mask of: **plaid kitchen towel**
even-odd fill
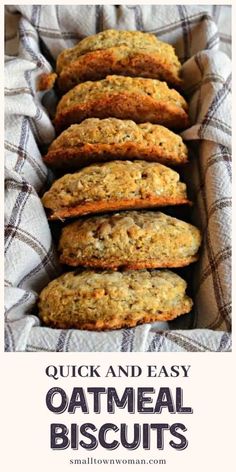
[[[6,7],[5,126],[5,224],[5,329],[6,351],[117,351],[121,352],[190,351],[231,351],[231,291],[230,287],[231,235],[231,129],[230,124],[231,84],[230,37],[220,31],[231,31],[230,8],[217,6],[95,5],[85,6],[18,5]],[[60,51],[75,44],[81,38],[108,28],[149,31],[157,35],[160,39],[173,44],[182,63],[186,94],[190,104],[191,126],[182,134],[190,148],[191,160],[185,175],[190,195],[195,203],[192,213],[193,222],[203,230],[203,242],[200,260],[193,268],[193,281],[195,308],[192,316],[183,316],[168,326],[160,324],[149,324],[130,329],[99,333],[76,330],[59,330],[42,327],[35,311],[38,293],[52,279],[61,274],[53,244],[50,229],[39,197],[53,177],[42,162],[41,152],[54,137],[54,129],[50,119],[55,102],[54,93],[37,92],[37,80],[42,73],[50,72]]]

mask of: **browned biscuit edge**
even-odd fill
[[[124,328],[129,328],[134,327],[141,324],[154,322],[161,321],[169,321],[174,319],[181,315],[191,312],[192,305],[188,306],[184,306],[181,308],[173,310],[170,312],[159,313],[151,316],[144,313],[142,319],[136,320],[132,319],[132,314],[131,317],[127,315],[126,319],[120,321],[120,323],[112,324],[108,321],[99,320],[93,323],[89,322],[85,323],[76,322],[74,323],[52,322],[48,323],[47,325],[55,328],[66,329],[72,328],[76,329],[87,330],[99,331],[110,330],[114,330]],[[42,315],[41,319],[44,321]]]
[[[99,99],[88,100],[85,102],[75,104],[56,114],[54,121],[57,134],[70,125],[75,123],[79,123],[84,120],[91,117],[102,118],[113,117],[121,119],[130,119],[138,123],[150,122],[154,124],[159,124],[177,130],[187,128],[189,124],[189,118],[186,110],[167,101],[159,101],[155,100],[151,97],[143,97],[136,93],[119,92],[111,94],[106,93]]]
[[[175,87],[180,88],[183,84],[182,79],[173,71],[174,67],[171,63],[165,62],[164,58],[159,53],[146,51],[140,52],[132,52],[132,48],[129,56],[119,60],[119,53],[117,58],[114,47],[108,49],[92,51],[80,56],[61,71],[58,78],[58,86],[61,92],[65,93],[76,85],[89,80],[94,81],[103,79],[108,75],[121,75],[125,76],[149,78],[163,80]]]
[[[48,219],[53,220],[76,217],[77,216],[108,211],[114,211],[126,209],[136,209],[158,207],[166,206],[187,204],[192,205],[192,202],[185,198],[181,197],[177,198],[169,197],[156,197],[158,198],[142,199],[138,198],[138,199],[105,200],[94,202],[90,202],[82,203],[76,206],[68,208],[56,210],[50,210],[45,207],[48,211]]]
[[[184,258],[180,259],[173,259],[163,262],[158,259],[152,259],[140,261],[132,261],[130,260],[119,262],[119,260],[115,261],[101,259],[101,260],[91,258],[85,261],[77,258],[67,257],[69,256],[63,256],[63,252],[60,256],[60,263],[75,267],[79,266],[108,269],[118,270],[116,269],[133,270],[159,268],[177,268],[184,267],[198,260],[198,255],[191,256]]]
[[[54,151],[50,151],[43,157],[43,161],[50,167],[57,169],[77,169],[84,166],[98,162],[104,162],[118,159],[123,160],[129,160],[138,159],[153,162],[158,162],[165,165],[180,165],[188,163],[188,156],[174,157],[170,153],[167,157],[166,153],[162,152],[158,146],[151,145],[149,146],[141,146],[133,142],[126,142],[128,143],[116,144],[92,144],[88,143],[75,147],[66,147]]]

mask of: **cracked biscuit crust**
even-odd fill
[[[79,266],[116,269],[120,267],[127,269],[156,268],[167,267],[181,267],[189,264],[197,260],[201,238],[199,230],[192,225],[159,212],[134,212],[100,216],[79,220],[63,228],[59,245],[60,261],[71,266]]]
[[[77,274],[75,272],[67,273],[49,283],[42,291],[39,298],[39,316],[46,325],[57,328],[66,329],[72,328],[92,330],[109,330],[135,326],[139,324],[173,319],[182,314],[190,312],[193,302],[185,293],[187,284],[182,278],[168,270],[156,271],[141,271],[119,272],[106,271],[100,272],[87,270]]]
[[[67,129],[56,139],[52,143],[46,156],[44,156],[44,162],[49,166],[56,169],[75,170],[86,165],[96,162],[101,162],[119,159],[143,159],[147,161],[154,161],[169,165],[178,165],[186,163],[188,159],[188,153],[187,148],[180,136],[162,126],[149,123],[137,124],[130,120],[121,120],[114,118],[109,118],[101,120],[97,118],[90,118],[79,124],[72,125]]]
[[[57,59],[57,73],[60,73],[64,67],[68,66],[71,62],[75,60],[80,56],[89,52],[106,49],[108,48],[124,46],[132,49],[141,48],[146,49],[150,48],[165,52],[166,56],[170,57],[174,55],[176,65],[178,64],[178,60],[175,55],[174,48],[170,45],[159,40],[155,35],[138,31],[129,31],[109,29],[101,32],[97,34],[86,37],[73,47],[72,48],[64,49],[59,55]]]
[[[72,48],[66,49],[61,52],[57,59],[57,69],[59,89],[63,92],[67,91],[78,83],[89,80],[97,80],[102,79],[109,74],[125,75],[137,77],[146,77],[164,80],[175,86],[179,86],[183,83],[180,78],[180,73],[181,65],[172,46],[157,39],[154,35],[137,31],[106,30],[95,35],[85,38]]]
[[[107,77],[103,80],[95,82],[86,82],[78,85],[64,95],[58,104],[54,121],[57,132],[59,132],[72,124],[80,122],[87,118],[106,118],[113,117],[123,119],[129,119],[139,123],[150,122],[156,124],[160,124],[175,129],[182,129],[187,127],[189,123],[187,102],[177,91],[169,88],[166,83],[151,79],[126,77],[113,75]]]
[[[44,195],[41,202],[48,211],[49,219],[60,219],[92,213],[96,213],[130,208],[133,209],[189,203],[186,190],[186,185],[179,181],[179,174],[173,170],[158,163],[153,163],[142,161],[114,161],[103,164],[95,164],[84,168],[78,172],[71,174],[67,174],[55,181],[50,189]]]
[[[90,52],[77,58],[61,71],[58,78],[58,87],[61,92],[65,93],[78,84],[85,81],[92,81],[104,79],[108,75],[116,74],[124,76],[149,78],[163,80],[175,87],[181,87],[182,83],[180,76],[180,62],[177,66],[174,62],[168,62],[164,51],[149,48],[145,49],[133,49],[123,46]]]

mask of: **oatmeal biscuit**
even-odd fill
[[[97,80],[105,78],[109,74],[113,74],[152,78],[166,81],[172,85],[177,87],[182,85],[180,74],[181,65],[175,53],[173,46],[157,39],[154,35],[137,31],[107,30],[86,38],[73,47],[62,51],[57,58],[58,87],[64,93],[79,83],[88,80]]]
[[[132,49],[158,49],[164,53],[169,61],[176,62],[176,57],[172,46],[159,40],[155,35],[138,31],[129,31],[109,29],[101,32],[97,34],[86,37],[73,47],[72,48],[64,49],[59,55],[57,59],[57,73],[59,73],[66,67],[74,61],[80,56],[90,52],[107,49],[115,47],[122,47],[120,46],[128,47]],[[175,60],[171,58],[175,55]]]
[[[46,325],[57,328],[66,329],[73,328],[99,331],[127,327],[132,327],[138,324],[158,321],[171,320],[182,314],[190,312],[192,305],[192,301],[186,294],[186,282],[177,275],[168,270],[136,271],[121,272],[107,271],[98,272],[86,270],[80,273],[70,272],[65,274],[49,283],[42,291],[39,298],[39,316]]]
[[[182,87],[182,80],[180,76],[181,65],[172,45],[161,41],[153,34],[136,31],[106,30],[95,35],[87,37],[71,48],[65,49],[60,53],[57,59],[56,70],[58,78],[57,85],[60,92],[65,93],[79,83],[90,80],[99,80],[105,78],[108,74],[127,75],[133,77],[144,77],[163,80],[175,87]],[[40,89],[43,90],[52,87],[54,82],[50,74],[48,74],[48,80],[45,76],[40,82]]]
[[[80,266],[113,269],[121,268],[132,269],[175,267],[185,266],[197,260],[201,239],[199,230],[192,225],[159,212],[128,212],[92,217],[85,219],[80,219],[63,228],[59,245],[60,261],[71,266]]]
[[[188,155],[187,148],[180,136],[162,126],[149,123],[137,124],[130,120],[121,120],[114,118],[109,118],[101,120],[97,118],[89,118],[81,123],[72,125],[53,141],[46,156],[44,156],[44,162],[49,166],[56,169],[74,170],[94,162],[102,162],[117,159],[143,159],[147,161],[154,161],[169,165],[178,165],[186,163],[188,159]]]
[[[84,168],[78,172],[71,174],[67,174],[55,181],[50,189],[44,195],[42,199],[43,204],[48,212],[49,219],[62,219],[91,213],[95,213],[125,209],[146,208],[189,203],[186,191],[186,185],[179,181],[179,174],[173,170],[158,163],[153,163],[142,161],[113,161],[103,164],[94,164]]]
[[[149,48],[138,48],[134,49],[125,46],[115,47],[89,52],[77,58],[61,71],[58,78],[58,86],[60,91],[64,93],[68,91],[79,83],[91,80],[92,81],[104,79],[108,75],[114,74],[118,75],[134,77],[140,77],[157,79],[165,81],[172,86],[179,88],[183,85],[180,76],[180,71],[181,65],[174,53],[169,59],[166,55],[166,47],[171,45],[164,44],[164,47],[155,49]]]
[[[172,129],[182,129],[187,127],[189,123],[187,102],[176,90],[170,89],[165,82],[161,82],[157,80],[144,78],[135,78],[112,75],[103,80],[94,82],[89,81],[76,86],[64,95],[59,102],[57,108],[54,122],[57,132],[59,132],[74,123],[79,123],[87,118],[106,118],[113,117],[123,119],[130,119],[138,123],[149,122],[166,126]]]

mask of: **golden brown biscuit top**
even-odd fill
[[[113,76],[107,76],[106,79],[94,82],[90,81],[77,85],[63,96],[57,107],[57,113],[80,102],[85,102],[88,100],[98,99],[105,94],[116,93],[133,94],[146,97],[151,96],[154,100],[167,102],[171,102],[176,106],[185,110],[189,109],[187,103],[183,97],[174,89],[170,89],[166,83],[155,79],[139,78],[133,78],[129,77],[112,75]]]
[[[98,118],[90,118],[85,120],[81,123],[72,125],[62,133],[57,139],[53,141],[49,149],[51,151],[64,147],[66,148],[75,146],[81,143],[102,144],[121,144],[127,142],[133,142],[139,144],[161,144],[164,149],[166,144],[170,152],[173,150],[187,154],[187,148],[183,142],[181,137],[163,126],[149,123],[137,124],[131,120],[122,120],[115,118],[100,119]]]
[[[166,58],[170,60],[178,66],[180,65],[179,61],[175,54],[174,48],[169,44],[163,42],[157,39],[155,35],[138,31],[126,31],[109,29],[111,30],[106,30],[99,33],[85,38],[73,47],[62,51],[58,57],[57,62],[57,73],[61,72],[62,68],[66,67],[70,62],[75,60],[79,56],[87,53],[87,52],[116,47],[126,47],[130,49],[148,49],[165,54]]]
[[[69,207],[83,202],[112,199],[147,198],[151,195],[160,196],[179,196],[186,197],[186,184],[179,182],[179,174],[171,169],[158,163],[152,163],[144,161],[113,161],[102,164],[94,164],[84,168],[78,172],[71,174],[67,174],[54,182],[50,190],[44,194],[42,201],[47,208],[54,209],[58,209],[58,207]]]
[[[59,250],[63,251],[64,255],[76,258],[85,258],[94,257],[103,259],[105,250],[105,256],[111,259],[123,258],[132,256],[136,261],[143,257],[143,260],[153,257],[160,260],[178,258],[183,259],[196,254],[199,248],[201,240],[200,232],[197,228],[190,224],[157,211],[156,212],[150,211],[146,212],[142,211],[129,211],[122,213],[118,213],[110,215],[102,215],[78,220],[71,224],[63,228],[59,246]]]
[[[88,270],[78,274],[74,272],[65,274],[49,283],[42,291],[39,298],[39,314],[45,323],[54,327],[69,328],[74,327],[84,329],[116,329],[125,326],[129,327],[141,322],[148,322],[160,319],[171,319],[190,311],[192,306],[192,300],[185,294],[186,282],[177,275],[167,270],[157,271],[135,271],[117,272],[107,271],[97,272]]]
[[[98,272],[90,270],[85,270],[78,274],[71,272],[64,274],[51,282],[42,291],[40,297],[40,304],[42,310],[47,308],[48,299],[52,305],[52,296],[55,301],[55,306],[61,303],[61,299],[64,295],[64,310],[66,307],[66,303],[70,304],[70,297],[77,293],[81,298],[80,310],[82,315],[84,309],[88,309],[93,299],[96,304],[100,300],[104,305],[103,311],[105,316],[109,315],[109,300],[119,302],[117,315],[122,316],[122,301],[125,309],[127,309],[128,302],[135,298],[137,303],[132,308],[137,311],[146,311],[148,302],[153,312],[161,308],[163,310],[172,308],[180,302],[182,297],[189,299],[185,296],[185,292],[187,285],[185,281],[176,274],[168,270],[155,270],[129,271],[123,272],[115,271],[106,271]],[[91,311],[89,316],[93,316],[93,312]],[[96,318],[96,311],[95,309],[94,316]]]
[[[85,237],[87,244],[97,238],[120,244],[123,238],[124,245],[127,240],[134,238],[142,238],[143,235],[147,235],[150,239],[150,243],[158,243],[159,232],[164,230],[166,234],[173,237],[172,245],[175,245],[175,237],[183,234],[183,237],[189,236],[189,240],[195,247],[200,245],[200,231],[194,226],[176,218],[170,216],[158,211],[128,211],[109,215],[94,216],[86,219],[80,219],[64,227],[62,232],[61,245],[63,244],[63,241],[67,241],[73,246],[75,236],[76,239],[76,232],[82,230],[80,237]]]

